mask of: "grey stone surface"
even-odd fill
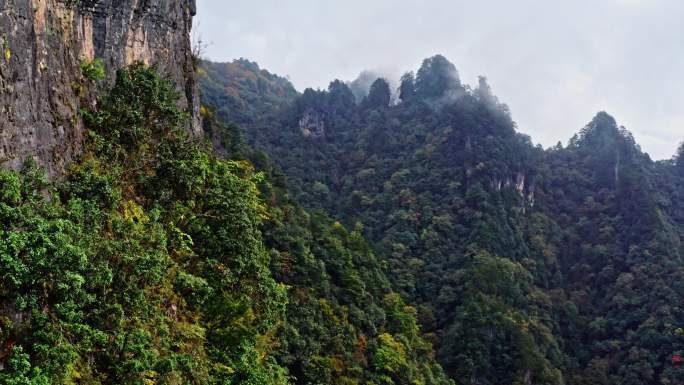
[[[0,0],[0,160],[2,167],[19,168],[27,157],[33,156],[54,176],[60,174],[68,162],[79,150],[83,132],[83,125],[79,117],[79,110],[93,105],[97,91],[114,81],[116,70],[136,61],[154,65],[174,82],[183,96],[180,104],[190,110],[193,117],[189,129],[196,134],[200,133],[199,102],[193,67],[190,34],[195,7],[193,0]],[[108,77],[98,86],[82,77],[80,64],[97,58],[104,60]]]

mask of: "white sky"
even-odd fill
[[[204,55],[214,61],[227,61],[242,57],[258,62],[262,68],[290,78],[299,91],[307,87],[325,88],[332,79],[352,80],[364,69],[378,70],[393,76],[418,68],[422,59],[440,53],[456,65],[464,82],[475,86],[478,75],[485,75],[498,98],[509,105],[521,132],[531,135],[535,142],[549,147],[560,140],[564,143],[599,111],[604,110],[633,132],[638,142],[654,159],[670,158],[684,137],[684,0],[292,0],[198,0],[197,32],[208,45]]]

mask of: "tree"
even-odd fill
[[[479,100],[488,105],[495,105],[499,102],[492,93],[491,88],[487,82],[487,78],[483,76],[478,76],[478,86],[475,91],[475,93]]]
[[[328,86],[328,106],[329,112],[334,114],[338,112],[347,112],[355,106],[355,98],[349,87],[343,82],[339,80],[335,80]]]
[[[682,143],[678,148],[676,154],[674,158],[674,163],[678,172],[681,176],[684,176],[684,143]]]
[[[381,108],[388,107],[390,103],[391,99],[391,93],[389,85],[386,80],[382,78],[378,78],[371,86],[369,93],[366,99],[364,104],[369,108]]]
[[[416,93],[415,86],[415,77],[413,72],[406,72],[401,78],[401,82],[399,92],[399,98],[404,102],[410,101],[414,97]]]
[[[461,87],[458,71],[454,65],[441,55],[436,55],[423,61],[423,63],[416,76],[416,91],[417,95],[423,98],[438,98],[444,96],[447,91],[455,91]]]

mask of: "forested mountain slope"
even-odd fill
[[[248,109],[217,104],[212,106],[223,118],[244,117],[239,122],[248,144],[270,156],[284,172],[297,201],[310,208],[322,209],[348,226],[360,228],[385,266],[392,286],[416,305],[423,330],[433,334],[439,361],[456,382],[474,384],[676,384],[684,379],[684,373],[671,359],[684,350],[681,237],[684,221],[682,155],[668,162],[654,162],[640,150],[630,133],[602,111],[566,145],[544,150],[518,131],[506,106],[497,100],[483,77],[475,89],[461,83],[455,66],[439,55],[426,60],[416,73],[407,73],[401,80],[398,103],[392,103],[390,87],[379,78],[359,103],[347,84],[334,80],[326,91],[308,89],[296,96],[265,90],[251,101]],[[204,99],[209,105],[222,99],[226,89],[244,87],[225,72],[217,78],[206,70],[200,79]],[[244,71],[259,72],[237,61]],[[223,87],[206,87],[221,82]]]
[[[21,172],[0,170],[0,384],[311,384],[451,384],[434,358],[431,345],[421,337],[414,309],[392,290],[381,266],[358,230],[349,231],[322,213],[311,214],[292,202],[278,175],[272,173],[268,160],[260,156],[260,171],[240,155],[252,150],[236,144],[226,158],[217,156],[209,145],[186,132],[188,114],[178,107],[178,92],[153,69],[139,63],[118,72],[114,87],[98,99],[97,109],[84,113],[87,130],[83,151],[60,181],[49,182],[30,159]],[[224,132],[225,127],[206,112],[204,130]]]

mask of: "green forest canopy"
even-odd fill
[[[0,299],[3,309],[1,321],[0,384],[279,384],[306,383],[345,384],[451,384],[433,358],[431,346],[421,335],[414,309],[392,290],[379,262],[357,230],[350,231],[321,213],[307,212],[288,198],[288,193],[268,168],[258,170],[244,158],[223,159],[214,154],[209,144],[185,134],[186,114],[177,108],[177,93],[154,69],[138,64],[118,72],[115,86],[99,99],[97,110],[84,114],[88,129],[83,153],[61,181],[49,182],[30,159],[22,172],[0,171]],[[206,130],[227,128],[206,115]]]
[[[221,118],[240,124],[247,144],[266,153],[285,174],[295,201],[310,209],[323,211],[347,226],[359,228],[386,267],[391,286],[416,307],[423,330],[434,337],[438,361],[458,384],[675,384],[684,380],[684,373],[672,357],[682,354],[682,231],[683,227],[681,157],[656,163],[643,153],[630,133],[603,111],[567,143],[546,150],[532,144],[530,138],[518,132],[506,105],[498,101],[483,77],[475,89],[461,83],[455,67],[440,55],[426,60],[417,72],[403,75],[397,103],[387,106],[379,83],[372,95],[354,98],[358,86],[334,80],[328,90],[307,90],[297,95],[277,95],[224,71],[204,72],[200,77],[204,100]],[[290,90],[292,85],[266,71],[247,68],[238,61],[231,63],[258,78],[273,77]],[[216,102],[225,98],[252,101],[242,110]],[[277,101],[278,109],[263,108],[262,100]],[[217,68],[218,64],[204,63],[202,68]]]

